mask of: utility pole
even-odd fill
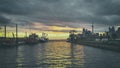
[[[16,23],[16,45],[18,42],[18,25]]]

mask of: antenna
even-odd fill
[[[94,23],[92,23],[92,34],[94,34]]]

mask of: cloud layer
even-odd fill
[[[23,25],[35,22],[39,22],[48,26],[63,26],[76,27],[80,27],[81,23],[84,27],[84,24],[90,24],[94,22],[97,26],[101,26],[105,25],[109,26],[114,25],[120,25],[120,0],[0,0],[0,24],[11,24],[15,23]]]

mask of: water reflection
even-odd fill
[[[70,47],[71,51],[71,67],[74,68],[83,68],[84,66],[84,50],[83,46],[82,46],[75,44],[71,44],[71,49]]]
[[[34,67],[49,68],[67,68],[80,67],[82,68],[84,64],[84,54],[83,50],[84,50],[83,46],[81,46],[77,45],[64,42],[48,42],[50,43],[41,44],[33,46],[22,46],[18,48],[18,54],[17,52],[18,57],[17,60],[18,64],[17,66],[18,68],[27,67]]]
[[[40,45],[32,45],[28,46],[30,45],[24,45],[26,46],[22,46],[18,47],[17,59],[16,59],[18,64],[17,67],[18,68],[28,67],[31,68],[36,67],[40,67],[42,64],[42,62],[44,58],[44,46]]]
[[[25,45],[16,47],[6,48],[1,48],[0,46],[0,68],[120,68],[120,53],[115,52],[102,49],[95,48],[87,46],[78,45],[76,44],[72,44],[62,41],[54,41],[50,42],[36,45]]]
[[[14,59],[18,56],[15,54],[17,54],[16,50],[17,52],[17,48],[15,46],[14,48],[10,47],[8,48],[0,48],[0,68],[16,68],[17,62],[16,64],[16,59]]]
[[[46,66],[50,68],[60,67],[61,68],[71,67],[71,68],[76,66],[77,67],[82,67],[83,65],[83,59],[84,61],[83,57],[84,53],[83,55],[83,47],[81,46],[79,46],[72,44],[64,42],[52,42],[54,43],[50,43],[46,44],[49,46],[46,46],[46,60],[45,60],[47,64],[50,64]]]

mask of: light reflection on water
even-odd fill
[[[0,48],[0,68],[120,68],[120,53],[115,52],[102,49],[95,48],[87,46],[79,45],[75,44],[71,44],[63,41],[53,41],[51,42],[43,43],[35,45],[24,45],[16,47],[4,48]]]
[[[48,42],[50,43],[45,43],[41,45],[41,44],[33,46],[24,46],[18,47],[18,51],[17,56],[18,54],[17,61],[18,65],[17,66],[18,68],[23,67],[34,67],[49,68],[65,68],[70,67],[68,68],[79,67],[83,67],[84,61],[84,59],[83,46],[77,46],[77,45],[75,46],[72,44],[64,42]]]

